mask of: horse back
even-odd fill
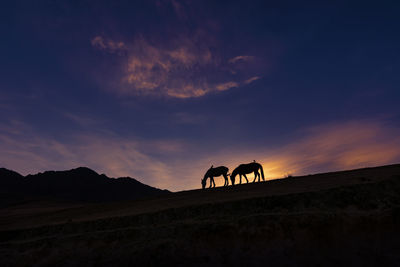
[[[257,171],[259,169],[260,165],[261,164],[257,163],[251,162],[253,163],[243,164],[242,164],[237,167],[238,171],[238,173],[244,174],[248,174]]]
[[[213,168],[215,169],[215,173],[218,174],[218,173],[221,174],[225,174],[227,173],[229,169],[227,167],[223,166],[218,166],[220,167]]]

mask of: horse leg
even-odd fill
[[[248,180],[246,175],[244,173],[243,176],[245,177],[247,184],[248,182]]]
[[[210,177],[210,187],[208,188],[212,188],[213,178],[214,177]]]
[[[240,178],[240,185],[242,181],[242,176],[243,175],[239,174]]]
[[[253,183],[256,181],[257,177],[257,173],[255,172],[254,171],[254,176]]]
[[[223,174],[223,176],[225,180],[224,186],[228,186],[229,185],[228,178],[226,174]]]
[[[255,182],[257,178],[258,172],[255,171],[254,173],[254,177],[253,184]]]

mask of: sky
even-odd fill
[[[393,1],[205,1],[185,0],[101,1],[17,1],[2,4],[0,53],[1,57],[0,101],[0,166],[14,170],[24,175],[51,170],[63,170],[84,166],[112,177],[130,176],[152,186],[175,191],[200,188],[200,180],[210,166],[226,165],[231,171],[239,164],[256,160],[262,164],[267,179],[396,163],[400,163],[400,37],[398,33],[400,6]],[[217,185],[223,184],[222,178],[216,178]]]

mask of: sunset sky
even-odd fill
[[[256,160],[263,165],[267,179],[282,177],[289,174],[297,175],[395,163],[400,163],[400,6],[393,1],[196,1],[187,0],[83,1],[12,1],[2,8],[1,26],[0,133],[0,166],[26,174],[52,170],[63,170],[84,166],[112,177],[129,176],[150,185],[175,191],[200,187],[200,179],[210,166],[226,165],[231,170],[239,164]]]

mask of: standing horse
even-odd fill
[[[210,188],[213,187],[215,187],[215,184],[214,177],[223,176],[225,180],[224,186],[226,186],[229,184],[228,177],[228,168],[224,166],[220,166],[215,168],[214,169],[213,164],[208,171],[206,173],[201,181],[202,186],[203,190],[205,188],[207,179],[210,178]]]
[[[265,181],[262,165],[254,161],[250,163],[246,164],[242,164],[235,168],[232,173],[230,177],[232,185],[236,184],[235,183],[235,178],[238,174],[240,178],[240,183],[241,185],[242,175],[243,175],[247,182],[248,184],[248,178],[247,180],[246,174],[250,174],[250,173],[254,172],[254,178],[253,182],[255,182],[258,176],[258,181],[260,181],[260,173],[258,172],[260,169],[263,181]]]

